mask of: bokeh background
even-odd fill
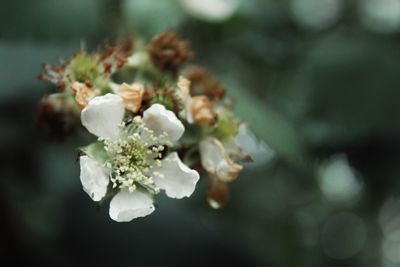
[[[15,0],[11,1],[1,0],[0,13],[0,265],[9,266],[147,266],[400,266],[400,36],[400,0],[84,0]],[[235,100],[237,116],[250,122],[255,133],[276,155],[258,164],[250,164],[231,188],[231,201],[224,209],[216,211],[209,208],[205,200],[206,181],[202,180],[192,198],[176,202],[161,196],[158,200],[159,207],[153,215],[124,224],[115,223],[108,217],[108,206],[98,208],[82,190],[79,179],[79,167],[75,162],[77,147],[87,143],[83,135],[77,134],[61,140],[53,139],[39,131],[35,125],[35,112],[41,96],[54,90],[53,86],[36,79],[43,62],[55,64],[78,50],[83,41],[90,50],[106,40],[133,33],[147,39],[170,28],[191,41],[197,56],[195,63],[204,65],[218,77]]]

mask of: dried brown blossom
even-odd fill
[[[39,104],[37,111],[36,117],[36,121],[39,128],[46,133],[54,136],[60,138],[64,136],[69,133],[73,132],[79,124],[79,112],[73,106],[68,104],[66,97],[63,93],[57,93],[55,94],[47,95],[43,97]]]
[[[192,59],[194,55],[192,51],[190,51],[190,44],[187,40],[182,40],[176,33],[172,32],[166,32],[154,38],[149,44],[147,48],[153,63],[159,69],[163,71],[169,71],[175,73],[183,64]]]
[[[58,92],[63,92],[67,89],[71,88],[72,84],[77,81],[83,83],[93,83],[98,78],[106,78],[116,71],[121,68],[127,63],[127,59],[132,53],[134,44],[133,39],[128,39],[123,41],[117,42],[117,44],[113,46],[107,46],[103,53],[87,53],[86,51],[82,50],[78,52],[68,61],[58,66],[54,66],[47,64],[43,64],[44,73],[38,76],[38,79],[47,81],[55,84]]]
[[[196,66],[188,69],[184,72],[184,76],[191,81],[190,93],[194,96],[199,95],[205,95],[213,101],[218,101],[222,99],[225,94],[225,90],[223,86],[218,82],[218,80],[205,69],[201,67]]]

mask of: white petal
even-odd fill
[[[143,121],[146,126],[151,130],[153,130],[156,136],[161,135],[165,131],[168,135],[167,139],[172,142],[177,142],[183,134],[185,129],[182,123],[176,116],[173,112],[166,109],[163,105],[159,104],[154,104],[144,112],[143,115]]]
[[[249,165],[254,167],[263,165],[271,161],[275,156],[275,151],[271,148],[263,141],[258,139],[253,132],[249,129],[247,125],[243,124],[239,126],[239,132],[235,138],[235,144],[241,149],[249,154],[254,161]]]
[[[98,137],[114,139],[118,138],[119,130],[118,125],[122,122],[124,114],[124,104],[122,99],[120,96],[113,94],[106,94],[106,95],[93,98],[88,104],[82,111],[81,116],[81,120],[84,127],[90,132]]]
[[[159,168],[154,168],[153,177],[155,184],[162,189],[166,190],[166,195],[171,198],[178,198],[189,197],[194,191],[196,184],[200,177],[197,171],[191,169],[182,162],[176,152],[173,152],[164,159],[162,161],[162,166]],[[155,172],[159,172],[158,176]]]
[[[98,162],[87,156],[80,156],[80,170],[81,168],[80,178],[84,191],[95,201],[99,201],[105,196],[107,191],[107,187],[109,183],[109,177],[106,169],[99,164]]]
[[[153,200],[150,195],[137,190],[130,192],[126,189],[122,190],[114,196],[110,203],[109,216],[114,220],[118,222],[128,222],[136,218],[141,217],[147,216],[153,212],[155,208],[153,204]]]
[[[202,165],[206,171],[212,174],[217,176],[221,181],[228,182],[233,181],[238,175],[243,168],[242,166],[234,162],[229,156],[226,152],[222,144],[218,139],[210,137],[202,141],[199,146],[200,150],[201,160]]]

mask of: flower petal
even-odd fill
[[[167,156],[162,162],[162,166],[158,168],[154,168],[153,175],[152,174],[155,184],[160,188],[165,190],[168,197],[180,199],[184,197],[189,197],[194,191],[196,184],[200,177],[197,171],[191,169],[182,162],[175,151]]]
[[[227,182],[233,181],[239,174],[243,168],[243,166],[239,165],[232,160],[226,152],[221,142],[215,138],[211,137],[202,141],[199,146],[200,150],[201,159],[202,165],[206,170],[208,172],[214,175],[222,181]]]
[[[80,170],[81,168],[80,178],[84,191],[95,201],[100,201],[106,194],[109,181],[109,177],[106,169],[101,166],[98,162],[88,156],[80,156]]]
[[[84,127],[90,132],[98,137],[114,139],[118,137],[119,131],[118,125],[122,122],[124,114],[124,104],[122,99],[120,96],[113,94],[106,94],[106,95],[93,98],[88,104],[82,111],[81,116],[81,120]]]
[[[155,135],[158,136],[165,132],[168,134],[167,139],[172,142],[177,142],[183,134],[185,129],[182,123],[176,116],[173,112],[166,109],[163,105],[159,104],[154,104],[144,112],[143,115],[143,122],[149,129],[154,131]]]
[[[203,95],[199,96],[192,97],[191,102],[191,108],[192,112],[191,113],[195,121],[196,121],[201,124],[205,125],[209,125],[214,123],[217,115],[216,114],[214,110],[214,108],[211,102],[207,96]]]
[[[235,138],[234,142],[239,149],[242,155],[248,154],[254,161],[249,165],[254,167],[258,166],[262,166],[266,164],[271,161],[275,156],[276,152],[263,141],[257,138],[253,132],[249,129],[247,125],[241,124],[239,128],[239,132]]]
[[[126,189],[122,190],[114,196],[110,203],[110,207],[109,214],[112,219],[118,222],[128,222],[136,218],[146,216],[152,213],[155,209],[153,204],[153,200],[150,195],[137,190],[130,192]]]
[[[183,109],[181,114],[189,123],[193,123],[192,108],[192,99],[190,93],[190,88],[191,82],[183,76],[179,76],[177,84],[177,86],[179,90],[177,92],[182,101],[184,105],[184,109]]]

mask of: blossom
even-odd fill
[[[272,160],[275,155],[275,151],[273,150],[262,141],[258,140],[246,124],[241,124],[237,126],[237,130],[233,131],[235,127],[229,124],[223,123],[223,127],[229,128],[219,131],[225,133],[218,138],[214,136],[210,136],[202,140],[199,145],[199,148],[202,166],[210,174],[210,180],[207,195],[207,199],[211,207],[217,209],[223,207],[227,202],[229,198],[229,189],[227,184],[235,180],[243,169],[243,164],[238,162],[250,162],[249,166],[260,166]]]
[[[236,178],[243,168],[243,166],[237,162],[250,162],[254,166],[262,165],[272,160],[275,155],[275,151],[262,141],[258,140],[246,124],[241,124],[233,136],[223,138],[219,138],[212,136],[206,138],[200,142],[199,146],[202,165],[207,172],[216,177],[221,181],[226,182],[231,182]]]
[[[165,155],[166,147],[171,145],[180,139],[184,132],[184,127],[175,114],[159,104],[154,104],[144,112],[142,117],[136,116],[131,123],[123,123],[124,113],[124,101],[119,95],[108,94],[93,98],[86,108],[82,110],[81,119],[82,123],[87,130],[99,138],[99,142],[85,149],[86,155],[80,157],[81,173],[81,181],[85,192],[95,201],[99,201],[104,198],[108,191],[116,192],[110,203],[109,215],[114,220],[118,222],[130,221],[135,218],[149,215],[154,211],[153,196],[161,190],[165,190],[166,196],[179,199],[190,196],[194,190],[200,175],[182,162],[176,152]]]

